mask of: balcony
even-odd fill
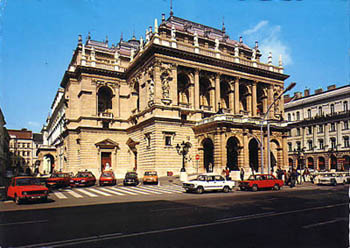
[[[200,109],[206,111],[212,111],[212,106],[202,105],[200,105]]]

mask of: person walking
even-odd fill
[[[243,168],[241,168],[240,171],[240,178],[242,182],[244,180],[244,176],[245,172]]]

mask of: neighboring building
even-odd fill
[[[9,168],[9,140],[10,140],[8,132],[5,126],[6,124],[5,119],[3,115],[1,108],[0,111],[0,185],[4,185],[5,181],[4,180],[5,175],[6,177],[6,172]]]
[[[34,172],[37,159],[37,155],[36,155],[38,147],[42,144],[42,134],[36,134],[31,131],[24,128],[20,130],[8,130],[10,138],[9,147],[10,152],[11,168],[13,170],[17,173],[22,172],[30,173]]]
[[[38,151],[38,158],[41,164],[38,169],[40,173],[51,173],[53,170],[62,171],[63,167],[63,162],[64,158],[62,141],[63,143],[63,133],[65,129],[65,113],[66,101],[64,97],[64,88],[59,88],[57,92],[53,102],[51,106],[51,110],[50,115],[47,119],[46,123],[42,130],[43,138],[44,140]]]
[[[272,65],[272,55],[266,64],[260,61],[261,54],[258,48],[258,42],[253,49],[243,43],[242,37],[239,41],[231,40],[225,31],[225,26],[220,30],[176,17],[172,15],[166,20],[164,14],[159,27],[156,20],[153,29],[146,30],[145,39],[138,40],[134,37],[128,41],[121,40],[117,45],[91,40],[90,33],[84,45],[80,36],[70,64],[60,84],[62,88],[58,91],[51,109],[51,114],[44,129],[44,144],[51,149],[55,147],[57,153],[52,153],[53,163],[64,171],[74,172],[87,169],[97,175],[105,168],[107,163],[112,167],[118,177],[123,177],[128,170],[135,170],[141,174],[147,170],[157,170],[162,177],[170,171],[178,175],[182,166],[181,150],[177,149],[177,145],[183,142],[190,147],[184,162],[187,172],[192,173],[212,170],[221,173],[225,167],[237,172],[242,167],[248,172],[261,170],[260,137],[260,124],[268,107],[284,89],[284,81],[289,76],[284,74],[281,59],[278,66]],[[287,131],[283,125],[284,106],[282,100],[278,100],[267,117],[271,125],[271,148],[273,165],[283,167],[287,165],[287,150],[286,143]],[[266,172],[267,152],[265,148],[264,153],[264,165]],[[263,142],[267,146],[266,132]]]
[[[310,168],[320,170],[350,170],[350,142],[349,144],[350,132],[349,124],[350,118],[350,84],[336,89],[336,85],[330,85],[327,90],[317,89],[313,95],[310,95],[308,88],[304,93],[304,97],[300,92],[296,92],[293,99],[285,98],[287,102],[285,105],[285,118],[289,121],[290,133],[288,140],[289,165],[296,167],[300,164],[304,167],[307,166]]]

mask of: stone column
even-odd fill
[[[200,109],[200,94],[199,89],[200,91],[199,80],[199,70],[200,69],[196,68],[194,74],[194,107],[196,110]]]
[[[229,100],[229,105],[230,111],[231,113],[235,113],[235,108],[234,110],[235,105],[234,100],[234,94],[235,90],[232,90],[232,87],[234,87],[234,83],[232,86],[230,82]]]
[[[268,98],[267,102],[268,103],[267,106],[268,104],[267,108],[268,107],[272,104],[273,100],[273,85],[269,85],[268,88]],[[268,115],[268,118],[273,118],[274,114],[273,108],[272,107]]]
[[[234,112],[235,114],[239,114],[240,111],[239,106],[240,106],[239,103],[239,79],[241,78],[237,77],[235,78],[234,89]]]
[[[287,141],[287,137],[289,136],[283,135],[282,138],[282,152],[283,160],[282,158],[283,165],[282,163],[281,169],[288,169],[288,156]]]
[[[120,115],[120,85],[117,85],[116,88],[116,96],[113,98],[115,98],[115,102],[114,102],[116,105],[117,106],[116,111],[116,115],[119,119]]]
[[[242,167],[246,167],[244,166],[249,165],[249,149],[248,140],[247,131],[245,130],[243,130],[243,152],[244,156],[243,159],[243,163]]]
[[[173,105],[178,105],[178,96],[177,79],[177,66],[176,64],[172,64],[171,68],[172,70],[172,76],[173,80],[171,81],[170,92],[170,97],[173,103]]]
[[[256,88],[257,84],[257,81],[254,81],[252,84],[252,116],[257,116],[257,86]]]
[[[215,107],[214,109],[216,113],[219,109],[218,105],[219,105],[220,100],[221,96],[220,87],[220,78],[221,74],[219,73],[217,73],[215,79],[215,94],[216,92],[215,97]]]
[[[159,104],[162,98],[162,85],[160,77],[161,72],[160,69],[160,63],[155,63],[154,68],[153,74],[154,88],[154,102]]]
[[[247,96],[247,111],[249,116],[252,116],[252,96],[253,95],[249,94]]]

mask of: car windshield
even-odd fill
[[[111,172],[103,172],[102,175],[102,177],[113,177],[113,173]]]
[[[131,178],[136,178],[137,177],[137,173],[133,172],[128,172],[126,175],[126,177]]]
[[[16,180],[16,185],[19,186],[34,185],[40,185],[40,180],[35,178],[20,178]]]
[[[52,174],[51,177],[54,178],[64,178],[65,176],[65,174]]]
[[[198,181],[205,181],[206,179],[204,175],[199,175],[197,178]]]
[[[145,172],[145,174],[143,175],[148,176],[157,176],[157,172],[153,171],[149,171],[151,172]]]
[[[249,180],[256,180],[256,176],[255,175],[251,175],[248,179]]]
[[[82,172],[80,172],[76,174],[78,175],[74,176],[78,178],[85,177],[92,177],[90,173]]]

